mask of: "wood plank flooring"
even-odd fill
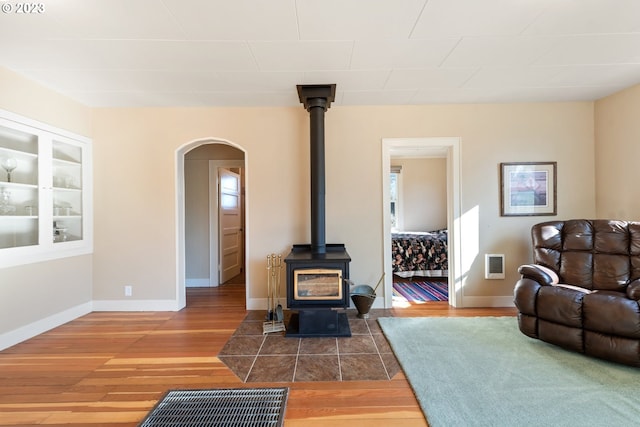
[[[0,352],[0,426],[78,426],[132,427],[137,425],[168,389],[283,386],[283,384],[242,383],[216,356],[247,313],[244,308],[244,284],[233,284],[214,288],[187,289],[187,307],[179,312],[95,312]],[[285,384],[291,388],[286,412],[285,427],[426,426],[426,422],[404,374],[400,373],[390,381],[301,382]],[[395,316],[476,316],[515,315],[515,309],[453,309],[445,303],[429,303],[404,309],[394,309],[389,312]]]

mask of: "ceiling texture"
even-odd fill
[[[640,82],[640,0],[39,0],[39,9],[20,14],[18,0],[0,1],[0,65],[91,107],[240,106],[299,106],[295,85],[337,83],[336,105],[410,105],[429,104],[593,101]]]

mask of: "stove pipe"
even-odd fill
[[[336,84],[328,85],[297,85],[299,99],[309,113],[310,117],[310,151],[311,197],[311,252],[318,254],[326,253],[325,199],[325,154],[324,115],[335,97]]]

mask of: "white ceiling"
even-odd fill
[[[90,106],[299,106],[295,84],[337,83],[336,105],[378,105],[456,103],[484,103],[595,100],[640,82],[640,0],[40,0],[44,13],[16,14],[17,0],[2,1],[15,9],[10,13],[0,13],[0,64]]]

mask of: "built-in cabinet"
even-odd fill
[[[8,266],[88,253],[92,251],[91,172],[91,140],[9,112],[0,110],[0,268]]]

